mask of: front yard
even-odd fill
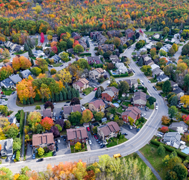
[[[74,145],[70,145],[71,153],[74,153],[87,151],[87,147],[86,143],[82,143],[81,146],[81,150],[75,150],[74,146],[75,147]]]
[[[151,36],[157,33],[158,34],[162,34],[162,31],[147,31],[143,32],[147,35],[150,35]]]
[[[45,152],[43,156],[39,156],[36,152],[36,158],[42,158],[49,157],[53,156],[53,151],[49,151],[51,152],[46,153]]]
[[[58,67],[64,63],[56,63],[52,65],[54,66],[52,67]]]
[[[151,78],[153,79],[149,79],[151,83],[156,83],[157,81],[157,79]]]
[[[110,138],[108,141],[108,145],[107,143],[106,147],[110,148],[108,147],[112,147],[127,141],[128,139],[125,138],[124,135],[121,135],[120,138],[115,138],[117,137]]]
[[[93,87],[89,87],[85,89],[84,88],[83,93],[85,93],[87,95],[91,92],[92,92],[94,88]]]
[[[14,92],[16,90],[8,89],[2,89],[3,94],[6,95],[11,95],[13,91]]]

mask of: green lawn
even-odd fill
[[[64,63],[55,63],[57,64],[53,64],[53,67],[58,67]]]
[[[85,89],[84,88],[83,93],[85,93],[87,95],[91,92],[92,92],[94,88],[92,87],[90,87]]]
[[[24,51],[22,52],[16,52],[13,54],[18,55],[23,54],[28,51]]]
[[[26,105],[24,105],[17,100],[16,101],[16,105],[20,107],[31,106],[41,105],[44,104],[42,101],[38,102],[34,102],[34,104]]]
[[[123,102],[122,104],[126,106],[128,106],[132,104],[129,102]]]
[[[115,146],[124,142],[127,141],[128,139],[126,139],[125,137],[121,139],[119,139],[114,137],[114,138],[111,138],[111,140],[109,140],[109,143],[106,146],[109,148],[109,147],[112,147]],[[118,142],[117,139],[118,139]],[[119,143],[117,144],[117,143]],[[110,142],[111,141],[111,142]]]
[[[137,153],[132,153],[134,154],[131,154],[127,156],[124,157],[126,160],[130,158],[133,158],[138,160],[138,162],[141,166],[140,165],[141,170],[140,168],[140,174],[142,178],[144,176],[144,172],[143,169],[146,169],[148,167],[143,160],[139,157]],[[153,173],[151,171],[151,180],[157,180],[157,179]]]
[[[165,176],[167,171],[167,168],[163,166],[162,160],[164,157],[163,158],[157,155],[157,146],[150,144],[148,144],[141,149],[140,150],[140,151],[150,163],[159,174],[161,176],[162,180],[165,180]],[[170,153],[166,151],[166,155],[170,154]]]
[[[10,94],[16,90],[6,89],[2,89],[4,95],[12,95]]]
[[[157,90],[162,90],[162,87],[160,86],[156,86],[158,85],[155,86]]]
[[[70,146],[71,152],[72,153],[82,152],[87,151],[87,147],[86,142],[84,148],[82,148],[82,149],[78,151],[74,150],[74,145],[72,145]]]
[[[36,158],[42,158],[49,157],[53,156],[53,152],[51,151],[49,152],[44,154],[44,155],[39,157],[37,153],[36,155]]]
[[[156,33],[161,34],[163,32],[161,31],[146,31],[144,32],[146,35],[150,35],[151,36],[155,34]]]
[[[152,81],[150,82],[153,83],[158,82],[156,81],[158,80],[153,78],[148,80]]]
[[[122,113],[123,111],[121,106],[115,110],[118,111],[116,112]]]

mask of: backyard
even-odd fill
[[[108,142],[109,142],[106,146],[106,147],[110,148],[108,147],[112,147],[127,141],[128,139],[125,138],[123,134],[123,137],[121,134],[120,138],[118,138],[114,137],[109,139]]]
[[[89,87],[85,89],[84,88],[83,93],[85,93],[87,95],[91,92],[92,92],[94,88],[90,87]]]

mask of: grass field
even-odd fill
[[[42,101],[38,102],[34,102],[34,103],[29,105],[25,105],[21,104],[17,99],[16,101],[16,105],[20,107],[31,106],[41,105],[44,104]]]
[[[2,89],[4,95],[12,95],[10,94],[16,90],[6,89]]]
[[[85,89],[84,88],[83,93],[85,93],[87,95],[91,92],[92,92],[94,88],[90,87]]]
[[[156,33],[161,34],[163,32],[161,31],[146,31],[144,32],[146,35],[150,35],[151,36],[155,34]]]
[[[53,64],[53,67],[58,67],[64,63],[55,63],[57,64]]]
[[[49,157],[53,156],[53,152],[51,151],[49,152],[44,154],[43,156],[39,157],[37,153],[36,155],[36,158],[42,158]]]
[[[105,146],[109,148],[110,147],[111,147],[115,146],[124,142],[128,140],[128,139],[125,138],[125,137],[121,139],[115,138],[115,137],[110,139],[113,140]]]

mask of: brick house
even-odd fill
[[[127,29],[125,32],[125,34],[127,38],[131,38],[134,34],[134,31],[130,29]]]
[[[97,68],[89,72],[89,78],[95,80],[100,78],[100,75],[101,77],[104,73],[104,70],[101,68]]]
[[[88,138],[87,132],[85,127],[79,127],[81,128],[73,129],[69,129],[65,130],[67,131],[67,141],[71,144],[69,145],[73,145],[77,143],[78,142],[82,143],[86,143],[86,142]]]
[[[124,112],[123,112],[121,116],[122,116],[123,122],[124,120],[127,124],[129,122],[128,117],[130,117],[134,119],[134,122],[136,122],[136,120],[140,118],[141,112],[137,107],[128,107],[128,109]]]
[[[89,81],[88,80],[84,78],[80,78],[79,80],[73,83],[73,88],[75,88],[75,89],[80,91],[80,92],[89,87]]]
[[[97,127],[97,132],[100,138],[103,140],[109,139],[113,137],[117,137],[117,135],[120,131],[120,128],[116,122],[112,121],[110,122],[107,123],[107,124]]]
[[[97,99],[99,100],[96,100],[92,102],[89,103],[89,108],[91,111],[95,111],[99,112],[100,111],[104,112],[105,108],[105,104],[101,99]]]
[[[133,98],[133,105],[138,107],[142,107],[146,106],[147,99],[146,98],[146,93],[139,91],[137,92],[135,92]]]
[[[102,99],[110,102],[115,98],[117,98],[119,91],[120,90],[118,90],[114,87],[108,87],[103,93],[102,91],[101,97],[102,95]]]
[[[91,57],[87,57],[88,63],[89,64],[101,64],[102,63],[99,57],[97,56],[93,56]]]

